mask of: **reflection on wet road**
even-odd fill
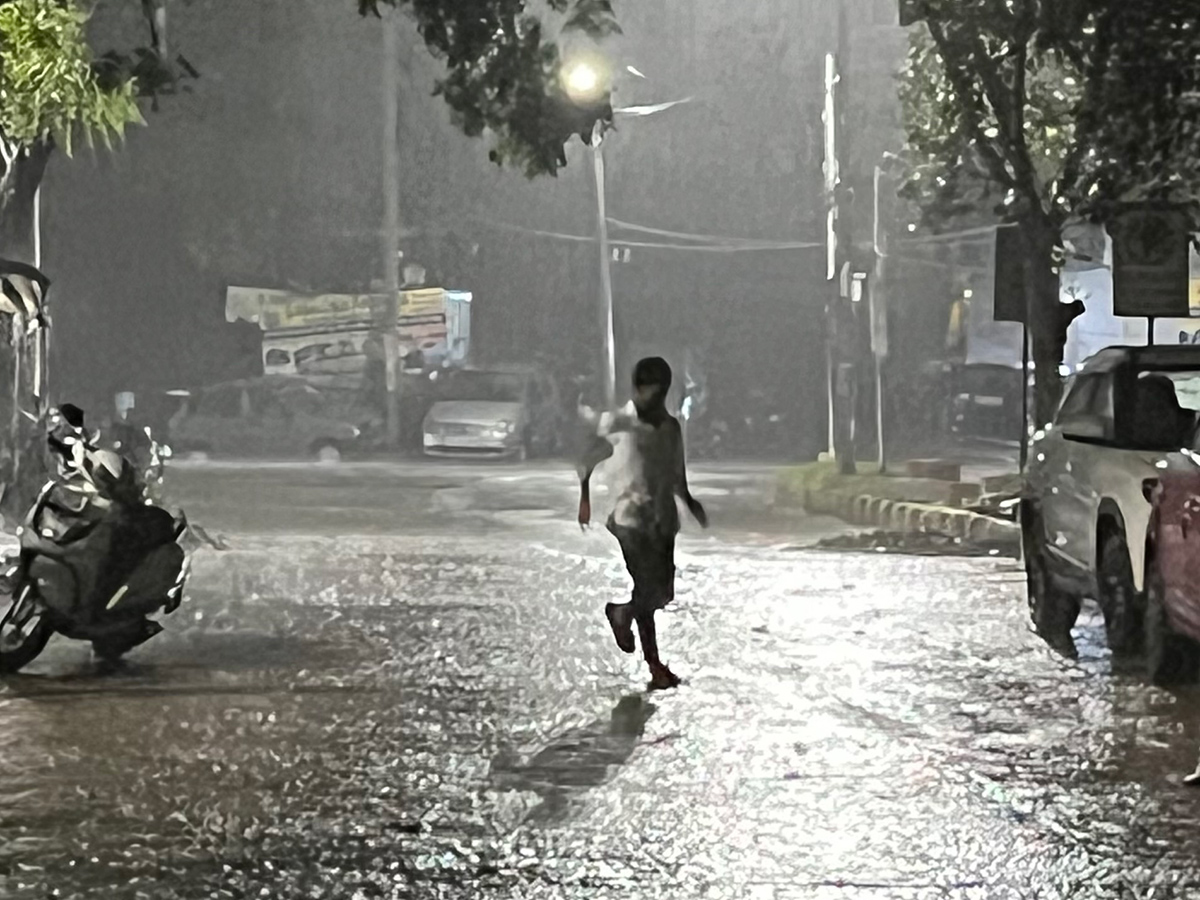
[[[504,468],[429,468],[410,471],[197,470],[180,473],[174,488],[195,519],[227,534],[231,550],[197,555],[192,596],[163,633],[113,675],[94,670],[85,647],[57,641],[28,673],[0,686],[0,897],[529,898],[1200,897],[1200,795],[1178,785],[1200,742],[1197,695],[1161,692],[1109,667],[1098,620],[1083,624],[1080,662],[1058,660],[1025,630],[1022,576],[1012,561],[816,553],[795,548],[831,523],[758,515],[762,486],[750,472],[716,471],[697,479],[721,528],[681,540],[678,603],[664,617],[666,659],[687,679],[680,691],[646,696],[638,662],[612,648],[601,605],[626,590],[619,556],[603,531],[584,535],[570,525],[570,476]]]

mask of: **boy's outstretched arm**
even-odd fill
[[[703,506],[690,492],[687,479],[686,466],[686,457],[681,428],[677,420],[673,420],[673,426],[675,445],[675,487],[677,495],[684,501],[690,513],[703,528],[708,528],[708,519],[706,511]]]
[[[590,478],[597,466],[602,462],[612,456],[614,450],[613,446],[609,440],[599,435],[595,435],[585,450],[577,469],[580,480],[580,496],[578,512],[578,521],[581,528],[586,528],[590,524],[591,516],[590,493]]]

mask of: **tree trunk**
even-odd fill
[[[1069,322],[1060,301],[1060,285],[1054,257],[1060,238],[1060,230],[1050,218],[1039,212],[1028,217],[1020,224],[1026,250],[1025,265],[1026,324],[1028,328],[1034,372],[1033,424],[1040,429],[1050,422],[1057,410],[1062,388],[1060,372]]]
[[[10,336],[2,358],[9,385],[8,402],[12,407],[8,411],[0,455],[0,514],[10,521],[18,518],[36,495],[47,475],[41,456],[40,423],[30,421],[20,410],[24,409],[36,417],[42,412],[33,399],[33,376],[35,361],[32,351],[36,336],[27,335],[11,321],[0,323]],[[35,202],[52,150],[49,143],[40,143],[14,156],[10,167],[0,179],[0,256],[10,260],[35,264]],[[34,459],[29,456],[31,448],[37,448]]]
[[[11,171],[4,172],[0,197],[0,257],[34,265],[34,212],[36,195],[42,181],[52,149],[48,143],[38,143],[28,150],[17,155],[13,162]]]

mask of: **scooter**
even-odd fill
[[[7,606],[0,621],[0,673],[14,673],[35,660],[55,632],[71,639],[91,642],[98,657],[111,662],[162,631],[161,625],[147,617],[160,611],[169,614],[179,607],[189,570],[189,559],[180,541],[188,529],[187,519],[150,506],[134,506],[122,512],[89,492],[65,490],[62,482],[52,482],[43,489],[19,530],[20,554],[7,561],[0,582],[0,610]],[[63,495],[78,501],[64,510]]]

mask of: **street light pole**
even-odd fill
[[[887,265],[886,232],[883,226],[881,211],[881,186],[884,176],[883,165],[875,165],[874,178],[873,240],[875,259],[875,269],[874,278],[870,286],[870,309],[872,344],[875,366],[876,423],[878,466],[880,474],[885,474],[886,468],[883,369],[888,350],[887,331]]]
[[[615,328],[612,283],[611,256],[607,220],[605,164],[603,150],[603,123],[597,122],[594,128],[591,143],[597,201],[597,239],[600,253],[601,275],[600,305],[603,346],[602,374],[607,408],[613,408],[616,403]]]
[[[386,437],[389,448],[396,449],[400,442],[399,374],[397,319],[400,285],[399,258],[400,226],[399,212],[400,198],[399,120],[400,86],[398,17],[386,10],[381,10],[383,34],[383,123],[382,146],[384,163],[383,170],[384,220],[382,252],[384,268],[383,280],[386,299],[379,320],[385,364],[386,396]]]
[[[606,404],[611,409],[616,403],[616,369],[614,305],[612,283],[612,256],[608,234],[605,160],[602,146],[607,122],[599,120],[594,124],[590,142],[592,154],[597,206],[597,240],[600,256],[600,285],[599,306],[603,343],[602,377]],[[605,93],[611,93],[612,82],[605,65],[595,60],[582,59],[564,71],[564,86],[571,101],[582,104],[594,104]],[[614,116],[642,118],[654,115],[688,102],[691,98],[660,103],[617,108],[612,111]],[[646,77],[632,66],[627,66],[626,71],[638,78]]]

